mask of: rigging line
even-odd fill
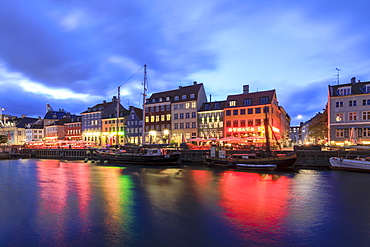
[[[143,66],[138,70],[130,77],[124,82],[120,85],[120,87],[127,82],[141,70],[144,66]]]

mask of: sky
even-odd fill
[[[242,93],[243,85],[249,85],[250,92],[275,89],[279,103],[291,117],[291,127],[308,120],[324,109],[327,102],[327,86],[348,83],[352,77],[362,81],[370,81],[370,14],[370,0],[315,0],[307,1],[285,0],[193,0],[180,1],[158,0],[0,0],[0,109],[4,107],[3,114],[34,117],[46,115],[46,104],[50,104],[54,110],[63,109],[74,114],[79,114],[96,104],[111,100],[121,87],[121,103],[126,109],[130,105],[142,108],[143,76],[143,65],[147,64],[148,94],[175,89],[179,86],[191,85],[195,81],[204,85],[208,100],[217,101],[226,100],[227,96]]]

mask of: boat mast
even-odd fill
[[[116,144],[118,149],[119,143],[119,134],[118,130],[119,126],[118,121],[119,123],[119,117],[120,101],[120,87],[118,87],[117,103],[116,116],[117,114],[116,119]]]
[[[142,145],[144,145],[145,141],[145,109],[144,109],[146,97],[146,85],[147,77],[146,66],[148,65],[144,65],[144,70],[143,87],[143,99],[142,108],[143,112],[142,121]]]
[[[269,156],[270,154],[270,144],[269,131],[268,127],[269,125],[269,121],[267,113],[268,109],[268,107],[264,107],[265,115],[264,124],[265,130],[266,146],[266,151]]]

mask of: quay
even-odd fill
[[[362,156],[370,156],[370,151],[354,149],[353,150],[347,149],[340,149],[336,150],[296,150],[297,156],[298,157],[294,167],[298,169],[303,168],[319,169],[322,168],[329,168],[329,160],[331,156],[344,157],[348,154]],[[16,153],[0,153],[0,159],[36,158],[55,159],[75,160],[94,159],[94,154],[92,150],[88,149],[24,149]],[[179,150],[181,154],[180,158],[182,163],[203,163],[205,156],[210,154],[210,150],[190,150],[185,149]],[[228,150],[227,154],[236,154],[242,152],[242,150]]]

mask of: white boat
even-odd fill
[[[368,160],[364,158],[358,158],[350,159],[335,157],[331,157],[329,160],[330,164],[330,168],[333,169],[342,170],[355,171],[370,172],[370,160]]]

